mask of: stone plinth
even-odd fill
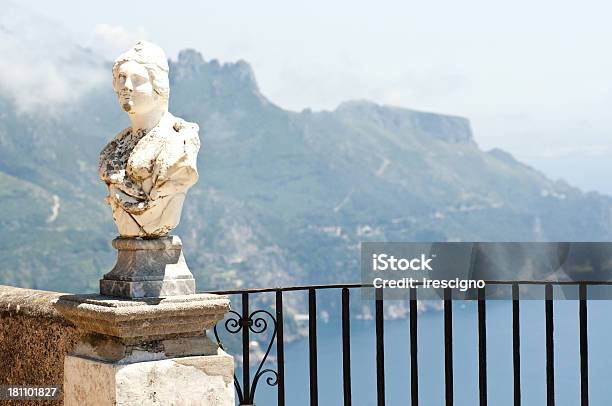
[[[212,328],[218,320],[222,319],[229,308],[229,300],[226,296],[207,294],[198,294],[160,298],[147,298],[128,300],[119,299],[93,294],[88,295],[70,295],[62,296],[55,305],[56,309],[62,313],[64,317],[86,331],[126,339],[135,338],[139,340],[144,337],[149,341],[162,337],[167,337],[173,335],[193,335]]]
[[[119,237],[113,240],[112,245],[118,252],[116,266],[100,280],[100,293],[104,295],[127,298],[158,297],[181,295],[187,295],[195,293],[195,281],[187,265],[183,254],[181,239],[177,236],[167,236],[152,239],[128,238]]]
[[[198,356],[177,358],[127,364],[105,363],[77,356],[67,356],[64,365],[66,383],[71,382],[64,386],[64,402],[66,406],[106,406],[125,405],[228,406],[234,406],[233,365],[233,358],[219,349],[219,354],[207,356]]]
[[[194,294],[162,298],[121,299],[98,295],[64,295],[56,302],[55,308],[68,320],[85,332],[73,352],[64,359],[64,393],[66,405],[182,405],[229,406],[234,404],[233,373],[233,358],[225,353],[205,335],[205,331],[210,329],[229,311],[229,299],[225,296],[206,294]]]

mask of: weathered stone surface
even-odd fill
[[[139,281],[133,282],[108,280],[102,279],[100,282],[100,292],[104,295],[127,298],[160,297],[191,294],[195,292],[195,279],[189,279],[168,280],[156,281]]]
[[[125,365],[121,364],[101,362],[76,356],[67,356],[65,362],[65,374],[67,383],[65,387],[65,405],[70,406],[102,406],[121,405],[234,406],[233,369],[233,358],[219,349],[217,355],[186,357],[154,361],[143,361]]]
[[[109,388],[112,383],[114,392],[124,405],[157,404],[187,405],[192,404],[233,405],[232,358],[225,353],[217,353],[219,347],[204,335],[204,329],[211,328],[215,321],[205,316],[206,322],[195,322],[184,332],[184,325],[177,327],[173,320],[196,314],[211,314],[220,319],[229,308],[229,301],[225,296],[205,295],[192,295],[160,299],[119,300],[97,295],[78,296],[0,286],[0,384],[37,384],[41,385],[69,383],[70,388],[75,378],[82,383],[92,370],[100,372],[88,384],[102,391]],[[84,313],[73,318],[85,329],[98,326],[105,317],[119,325],[128,322],[122,338],[82,331],[63,316],[63,309],[74,315],[78,310]],[[73,375],[64,377],[64,358],[82,360]],[[27,401],[34,405],[63,405],[64,393],[59,401]],[[144,393],[153,396],[152,404],[137,397]],[[161,329],[146,327],[148,323],[155,324],[164,320]],[[116,366],[118,371],[113,382],[109,376]],[[82,399],[79,404],[106,404],[95,401],[90,403]],[[137,331],[147,331],[148,336],[133,335]],[[153,393],[165,394],[163,398],[154,398]],[[24,402],[4,402],[8,405],[24,404]],[[196,393],[191,400],[184,393]],[[140,384],[144,386],[134,392],[133,388]],[[154,379],[143,383],[144,376]],[[182,395],[176,388],[186,388]],[[136,324],[134,328],[129,327],[130,320]],[[119,366],[130,367],[123,370]]]
[[[219,347],[217,343],[212,342],[204,333],[192,336],[178,336],[171,338],[141,342],[130,339],[123,339],[94,333],[84,335],[74,349],[72,354],[83,357],[103,361],[124,364],[149,360],[158,360],[176,357],[216,354]]]
[[[23,385],[27,384],[40,385],[63,385],[63,364],[65,355],[72,352],[81,335],[80,331],[55,310],[53,303],[64,294],[4,286],[0,286],[0,385]],[[63,405],[63,397],[59,400],[36,400],[26,401],[31,405]],[[24,405],[25,401],[3,401],[1,405]]]
[[[198,180],[197,157],[200,146],[197,124],[187,122],[168,113],[169,80],[167,59],[162,49],[151,43],[141,41],[115,60],[113,67],[113,84],[119,103],[130,119],[132,126],[123,130],[104,148],[100,155],[98,172],[108,189],[107,203],[111,206],[113,217],[120,235],[126,237],[157,237],[166,235],[179,224],[183,204],[187,191]]]
[[[233,358],[220,350],[205,334],[205,330],[211,329],[229,310],[229,301],[226,296],[207,294],[194,294],[161,298],[120,299],[99,295],[68,295],[60,297],[54,307],[69,320],[85,331],[71,354],[66,357],[64,381],[65,404],[70,405],[233,405]]]
[[[100,280],[100,293],[104,295],[128,298],[155,297],[195,294],[195,281],[186,263],[182,250],[182,244],[179,236],[167,236],[153,239],[129,238],[117,238],[113,241],[113,245],[118,251],[116,266]]]
[[[64,296],[64,293],[52,292],[37,290],[20,288],[9,286],[0,285],[0,314],[11,317],[19,316],[36,317],[53,320],[55,322],[68,324],[63,316],[53,307],[58,298]]]
[[[193,294],[195,295],[174,296],[163,298],[145,298],[129,300],[124,300],[98,295],[66,295],[61,297],[55,305],[56,309],[63,314],[65,318],[86,331],[127,339],[131,338],[142,341],[152,341],[178,335],[195,335],[211,328],[220,320],[229,309],[229,300],[226,296],[207,294]]]

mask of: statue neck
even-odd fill
[[[155,127],[160,121],[163,116],[167,111],[166,108],[161,107],[153,110],[149,112],[142,114],[129,114],[129,118],[131,122],[132,130],[136,132],[141,129],[148,131]]]

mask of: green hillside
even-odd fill
[[[554,182],[500,150],[481,151],[473,139],[469,122],[463,118],[378,105],[365,101],[346,102],[333,111],[285,111],[262,96],[247,62],[221,64],[214,60],[206,62],[199,53],[190,50],[181,52],[177,61],[171,61],[171,112],[199,124],[202,147],[199,159],[200,179],[186,201],[182,222],[177,231],[184,241],[186,257],[201,289],[354,281],[358,280],[358,242],[366,240],[414,241],[478,240],[503,241],[554,240],[610,240],[612,233],[612,198],[594,193],[586,194],[562,182]],[[111,268],[115,257],[109,242],[115,235],[109,209],[102,202],[105,191],[96,174],[97,155],[108,139],[127,125],[109,86],[92,89],[79,103],[34,113],[19,111],[9,94],[0,95],[0,225],[0,284],[76,292],[96,291],[98,278]],[[110,72],[107,62],[99,61],[99,68]]]

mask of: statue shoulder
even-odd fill
[[[111,153],[115,151],[118,145],[126,135],[130,133],[131,129],[132,128],[128,127],[120,131],[104,148],[101,152],[99,158],[99,164],[100,166],[104,163]]]
[[[120,142],[125,136],[131,132],[131,127],[126,127],[128,128],[125,128],[116,134],[114,138],[112,139],[110,143],[115,142]]]
[[[193,134],[197,135],[199,131],[199,127],[198,124],[186,121],[180,118],[176,117],[174,117],[174,122],[173,127],[174,131],[181,133],[182,132],[186,134],[192,133]]]
[[[179,134],[186,144],[190,144],[196,148],[196,153],[200,146],[200,142],[198,132],[199,132],[199,128],[198,124],[186,121],[178,117],[174,117],[174,122],[172,127],[175,132]]]
[[[106,155],[109,151],[113,150],[116,145],[131,131],[131,127],[127,127],[116,134],[110,142],[105,146],[100,155],[101,156]]]
[[[131,131],[129,127],[120,131],[104,148],[100,154],[98,161],[98,174],[102,180],[108,180],[112,174],[116,172],[118,168],[109,159],[117,149],[118,146],[126,135]]]

